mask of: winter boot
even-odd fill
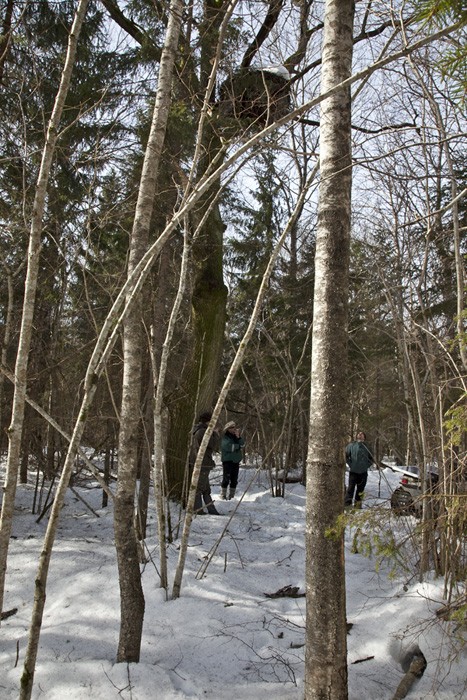
[[[229,493],[229,500],[233,499],[235,495],[236,489],[234,488],[230,488]]]
[[[220,514],[215,507],[213,502],[212,501],[206,505],[208,512],[208,514],[213,515],[220,515]]]
[[[197,492],[195,495],[194,510],[194,514],[197,515],[204,515],[206,514],[204,510],[203,509],[203,505],[202,501],[201,494]]]
[[[221,500],[227,500],[227,488],[221,488],[221,492],[220,497]]]

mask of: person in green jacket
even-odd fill
[[[356,508],[361,508],[362,502],[362,498],[367,481],[368,471],[371,466],[374,462],[374,458],[366,441],[366,435],[363,431],[359,431],[356,436],[356,440],[348,444],[345,451],[346,462],[350,468],[349,475],[348,486],[345,496],[345,506],[351,506],[353,502]]]
[[[224,426],[224,432],[221,444],[221,454],[223,469],[223,478],[221,484],[221,500],[229,500],[234,497],[238,481],[239,468],[243,455],[242,449],[245,444],[245,440],[240,436],[240,430],[232,420]],[[227,497],[227,487],[229,487],[229,493]]]

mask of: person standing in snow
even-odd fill
[[[345,451],[346,462],[350,468],[348,486],[345,496],[345,506],[351,506],[353,501],[356,508],[361,508],[363,493],[367,482],[368,470],[374,462],[374,458],[366,441],[366,435],[363,431],[359,431],[356,436],[356,440],[348,444]]]
[[[221,484],[221,500],[229,500],[234,497],[238,481],[239,468],[243,455],[242,449],[245,444],[245,440],[240,436],[240,430],[232,420],[224,426],[224,432],[221,444],[221,454],[223,470],[223,478]],[[229,494],[226,493],[229,486]]]
[[[209,514],[216,515],[220,515],[213,503],[209,478],[210,472],[215,465],[212,454],[218,447],[218,434],[215,430],[211,436],[202,459],[200,474],[195,497],[194,512],[199,515],[205,515],[206,513],[203,508],[203,500]],[[192,433],[192,441],[190,457],[190,471],[192,471],[200,446],[212,415],[210,412],[202,412],[199,417],[198,422],[195,426]]]

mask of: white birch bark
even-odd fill
[[[42,224],[46,203],[46,196],[52,161],[58,136],[59,125],[70,83],[79,35],[89,0],[79,0],[69,37],[67,53],[60,83],[49,122],[35,191],[27,257],[27,266],[20,332],[15,367],[15,381],[11,422],[8,431],[9,444],[3,500],[0,522],[0,611],[3,604],[8,548],[11,531],[20,459],[21,440],[24,418],[28,363],[32,332],[41,245]]]
[[[133,300],[137,295],[163,245],[178,222],[176,216],[160,237],[146,253],[127,279],[104,323],[89,363],[84,382],[84,395],[69,447],[51,511],[36,578],[36,587],[32,619],[24,670],[22,679],[21,700],[29,698],[32,690],[33,676],[45,601],[46,584],[51,555],[59,517],[75,459],[87,418],[87,414],[95,395],[98,380],[117,339],[119,330]]]
[[[0,609],[2,609],[9,538],[10,538],[19,467],[21,439],[26,399],[27,372],[38,277],[43,217],[45,210],[45,202],[53,155],[58,136],[58,129],[71,79],[79,36],[88,5],[88,0],[79,0],[74,19],[69,35],[67,52],[60,83],[49,122],[35,192],[29,241],[25,287],[20,334],[15,367],[15,382],[11,422],[9,430],[9,445],[6,480],[0,524]],[[27,657],[28,666],[22,676],[20,698],[29,698],[32,690],[32,682],[36,655]],[[31,637],[39,632],[38,628],[31,627]]]
[[[189,231],[188,222],[186,222],[184,233],[184,245],[180,271],[179,285],[172,309],[165,338],[163,343],[159,369],[158,373],[154,363],[154,376],[157,383],[154,401],[154,457],[153,478],[158,527],[158,534],[160,554],[160,586],[167,591],[168,587],[168,572],[166,550],[166,514],[163,485],[165,481],[163,471],[163,459],[162,420],[163,398],[169,355],[172,341],[187,282],[190,245],[189,244]]]
[[[348,402],[346,392],[348,301],[351,199],[351,99],[349,89],[340,89],[322,103],[320,118],[320,180],[315,261],[310,416],[307,469],[306,544],[306,605],[305,700],[344,700],[348,697],[344,550],[344,539],[339,520],[343,510],[344,496],[346,413]],[[326,0],[322,54],[321,92],[326,92],[347,80],[351,73],[353,45],[353,0]]]
[[[124,322],[123,351],[124,362],[121,412],[120,421],[117,492],[115,497],[114,522],[121,601],[121,622],[117,661],[135,662],[139,660],[144,612],[144,601],[139,568],[139,551],[134,523],[134,515],[137,466],[137,437],[140,414],[139,408],[141,384],[142,350],[142,332],[141,299],[137,298],[126,302],[133,304],[132,313],[127,315]],[[130,277],[146,251],[154,202],[160,159],[163,147],[171,99],[172,80],[182,20],[183,0],[171,0],[168,22],[160,64],[156,97],[148,143],[146,149],[131,237],[128,270]]]

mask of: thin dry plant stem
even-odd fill
[[[163,457],[162,434],[162,419],[163,397],[170,350],[173,337],[187,282],[189,257],[191,246],[189,238],[189,224],[185,219],[184,234],[184,241],[180,272],[179,284],[175,300],[173,304],[165,338],[163,343],[159,370],[158,374],[154,361],[153,371],[157,386],[154,403],[154,461],[153,478],[158,525],[160,557],[160,584],[167,592],[168,583],[166,545],[166,514],[163,493]]]
[[[464,377],[459,371],[459,369],[452,355],[442,342],[432,331],[413,320],[412,322],[414,326],[420,329],[424,333],[430,336],[439,344],[449,361],[454,371],[454,373],[461,384],[464,392],[467,392],[467,385]]]
[[[464,316],[463,318],[465,293],[464,262],[461,252],[459,211],[459,196],[454,165],[443,119],[440,108],[433,94],[428,88],[412,56],[409,56],[409,62],[418,79],[424,94],[433,112],[437,128],[441,136],[440,142],[443,146],[450,181],[453,230],[456,279],[456,293],[457,308],[456,321],[459,353],[464,370],[467,371],[467,354],[465,350],[464,329]]]
[[[26,394],[25,397],[25,401],[53,428],[69,443],[71,441],[71,437],[50,414],[46,411],[35,401]],[[102,477],[98,469],[87,456],[83,450],[79,447],[76,454],[83,460],[87,468],[110,498],[114,500],[114,495]],[[0,372],[4,374],[11,382],[14,382],[14,375],[5,367],[0,365]]]
[[[211,548],[206,557],[205,560],[200,567],[195,577],[197,579],[201,579],[205,574],[220,544],[223,539],[228,528],[232,520],[236,514],[244,497],[249,490],[261,469],[263,468],[260,466],[256,468],[254,473],[237,503],[227,522],[216,541]],[[244,567],[242,562],[242,569]]]
[[[191,528],[196,490],[201,468],[201,463],[210,438],[217,423],[227,395],[234,378],[242,363],[247,348],[256,326],[257,321],[275,263],[285,241],[301,210],[310,186],[318,170],[316,165],[307,183],[302,189],[294,209],[271,255],[259,289],[254,308],[246,331],[241,341],[220,393],[207,429],[204,433],[194,465],[186,515],[180,546],[180,553],[174,580],[172,598],[176,599],[180,596],[181,586],[188,544],[189,533]]]

